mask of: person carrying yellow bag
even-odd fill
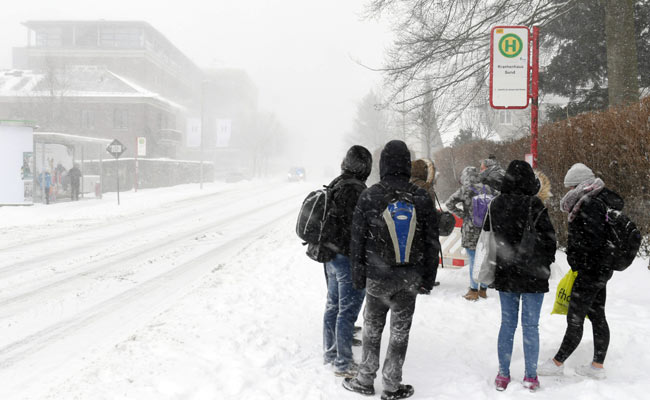
[[[583,336],[584,319],[589,316],[593,329],[594,355],[591,363],[576,368],[577,374],[597,379],[604,379],[606,374],[603,367],[610,340],[610,332],[605,313],[606,293],[606,286],[613,273],[611,258],[608,262],[608,231],[607,218],[608,208],[619,211],[623,209],[624,201],[618,194],[605,187],[605,183],[594,175],[591,169],[580,163],[576,163],[568,170],[563,183],[569,190],[560,203],[560,208],[568,214],[568,232],[567,259],[572,271],[579,272],[572,287],[567,314],[567,327],[562,343],[555,356],[539,366],[538,371],[539,375],[562,375],[566,359],[576,350]]]
[[[558,284],[556,293],[555,302],[551,314],[567,315],[569,306],[572,289],[575,280],[579,272],[569,269],[565,275]]]

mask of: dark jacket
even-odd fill
[[[74,166],[68,171],[68,175],[70,179],[71,185],[75,186],[79,186],[80,182],[80,179],[82,175],[80,170],[78,167]]]
[[[483,161],[484,166],[485,164],[486,169],[479,173],[480,182],[487,185],[491,187],[495,190],[500,191],[503,181],[505,173],[504,169],[493,159],[487,159]]]
[[[543,293],[549,291],[548,278],[540,278],[533,275],[533,268],[541,269],[541,272],[550,275],[550,264],[555,260],[556,242],[556,235],[547,211],[540,199],[535,195],[539,189],[539,184],[530,165],[524,161],[516,160],[511,162],[507,169],[501,189],[501,194],[490,203],[491,223],[489,219],[485,222],[484,230],[493,229],[496,237],[497,245],[497,262],[494,285],[497,290],[507,292],[532,293]],[[538,242],[535,248],[535,254],[529,256],[531,261],[528,265],[517,264],[515,252],[521,241],[530,211],[534,219],[540,216],[535,226],[538,237]]]
[[[381,181],[367,189],[362,193],[355,210],[353,221],[351,247],[351,264],[353,284],[357,288],[365,287],[367,278],[374,281],[411,280],[416,276],[420,282],[413,282],[431,291],[435,280],[438,263],[438,254],[440,247],[438,236],[438,222],[431,198],[427,192],[409,182],[411,169],[409,151],[402,141],[390,141],[381,153],[380,166]],[[386,226],[382,221],[382,214],[390,201],[390,197],[395,189],[412,193],[416,214],[416,226],[411,251],[410,263],[405,266],[393,266],[385,260],[394,259],[394,252]]]
[[[334,188],[333,195],[332,210],[329,217],[333,228],[331,232],[328,232],[328,242],[327,246],[337,253],[350,257],[350,248],[351,228],[354,210],[360,195],[366,188],[365,182],[369,175],[372,165],[372,160],[370,152],[362,146],[352,146],[348,151],[341,165],[341,175],[336,178],[330,183],[330,187]]]
[[[606,241],[607,234],[606,205],[613,209],[621,211],[624,206],[624,201],[618,194],[605,188],[593,198],[587,198],[573,221],[569,222],[568,233],[567,260],[572,270],[579,271],[579,275],[588,276],[591,280],[605,282],[611,278],[613,270],[602,262],[606,259],[607,250]]]

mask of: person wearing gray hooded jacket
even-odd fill
[[[479,176],[477,169],[471,165],[463,169],[460,179],[461,187],[449,197],[445,204],[448,210],[456,215],[464,221],[461,229],[462,240],[461,245],[466,251],[469,257],[469,275],[470,287],[464,298],[471,301],[476,301],[479,297],[483,298],[487,298],[487,286],[479,285],[472,277],[474,262],[476,245],[482,228],[474,225],[473,221],[472,198],[483,193],[494,197],[498,192],[489,185],[480,183]]]

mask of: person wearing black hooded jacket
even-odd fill
[[[365,182],[369,175],[372,167],[371,153],[363,146],[354,145],[349,149],[341,165],[341,174],[330,183],[332,190],[332,206],[327,225],[331,228],[327,233],[325,246],[335,253],[334,258],[324,264],[328,290],[323,329],[324,363],[333,363],[336,376],[353,376],[358,367],[353,360],[352,348],[354,323],[358,317],[366,291],[353,288],[349,261],[351,228],[354,210],[359,196],[366,187]]]
[[[494,286],[499,293],[501,309],[501,324],[498,337],[498,350],[499,370],[495,382],[497,390],[505,390],[510,380],[510,364],[513,347],[514,336],[518,322],[520,303],[521,311],[525,365],[524,385],[532,390],[538,389],[537,366],[539,351],[539,336],[538,323],[544,295],[549,290],[550,264],[555,260],[556,242],[556,235],[547,210],[540,199],[535,196],[541,187],[530,165],[524,161],[514,160],[508,165],[501,188],[501,194],[493,199],[489,207],[489,214],[483,229],[493,231],[497,244],[496,265]],[[518,251],[525,229],[529,224],[535,227],[535,245],[532,253],[522,255]]]
[[[418,293],[429,293],[434,284],[438,265],[438,254],[440,246],[438,238],[438,221],[431,197],[426,191],[409,182],[411,171],[410,153],[405,143],[394,139],[385,145],[380,158],[380,181],[363,192],[356,206],[352,225],[351,250],[352,277],[356,288],[366,288],[366,306],[364,312],[362,359],[356,378],[346,378],[342,385],[348,390],[367,395],[374,394],[373,383],[379,368],[381,340],[388,312],[391,312],[389,344],[382,372],[384,391],[381,399],[396,399],[410,397],[414,392],[412,386],[402,384],[402,368],[407,349],[409,334]],[[396,191],[411,193],[416,219],[409,260],[404,264],[396,264],[396,257],[393,243],[383,216]]]

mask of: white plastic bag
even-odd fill
[[[492,224],[490,208],[485,218],[490,218],[490,231],[481,230],[481,232],[476,247],[473,274],[472,278],[476,281],[487,285],[492,284],[495,279],[496,264],[497,246]]]

